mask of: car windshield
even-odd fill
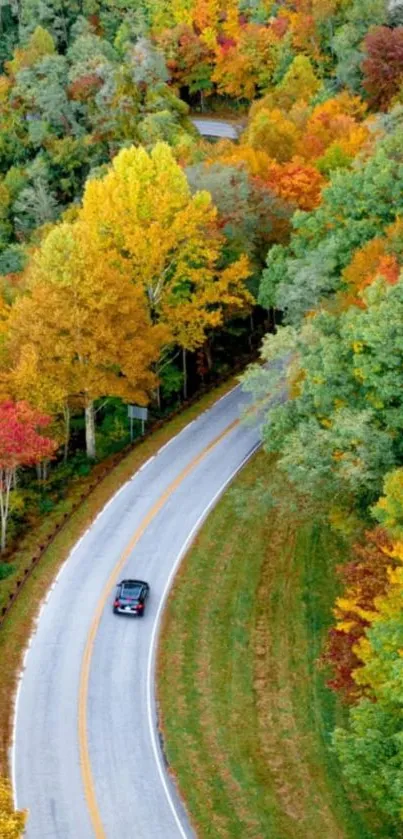
[[[122,586],[121,591],[121,597],[129,599],[138,599],[140,595],[142,590],[142,586],[133,584],[135,585],[126,585]]]

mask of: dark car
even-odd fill
[[[122,580],[118,585],[113,606],[113,610],[115,614],[120,613],[140,616],[144,616],[145,605],[149,592],[149,584],[140,580],[129,580]]]

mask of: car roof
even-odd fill
[[[136,579],[126,579],[121,581],[118,585],[123,586],[131,587],[138,586],[143,586],[147,587],[148,585],[149,584],[144,581]]]

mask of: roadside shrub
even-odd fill
[[[5,562],[0,562],[0,581],[5,579],[11,575],[14,571],[15,570],[15,566],[9,563]]]

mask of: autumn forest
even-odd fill
[[[320,664],[346,710],[346,722],[332,733],[332,743],[348,785],[373,801],[384,819],[399,830],[403,809],[402,775],[403,523],[403,3],[398,0],[6,0],[0,3],[0,512],[4,562],[0,561],[0,582],[13,572],[6,552],[62,498],[66,486],[128,442],[127,403],[145,406],[158,418],[241,360],[250,361],[260,349],[262,363],[250,364],[242,379],[258,410],[265,410],[264,447],[306,505],[351,541],[351,554],[339,571],[340,592]],[[238,140],[202,138],[191,120],[204,115],[224,119],[237,128]],[[273,408],[272,399],[286,387],[288,396]]]

